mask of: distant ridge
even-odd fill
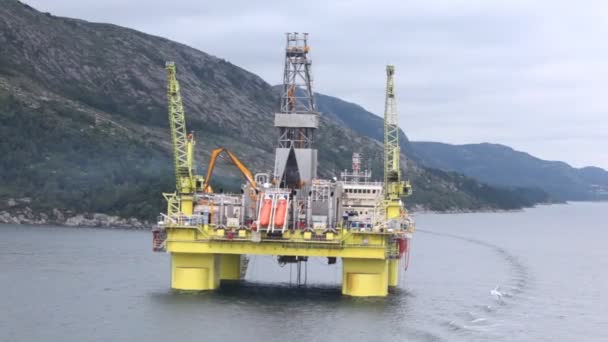
[[[481,144],[453,145],[434,142],[412,142],[402,133],[401,141],[402,149],[410,158],[425,166],[442,170],[457,172],[491,185],[509,187],[539,188],[550,194],[557,201],[577,200],[597,200],[608,199],[608,171],[596,167],[574,168],[564,162],[543,160],[503,145],[485,143]],[[357,132],[379,141],[383,138],[383,122],[381,118],[358,105],[327,95],[317,94],[317,102],[319,110],[331,116]]]
[[[563,200],[595,200],[608,199],[608,171],[596,167],[574,168],[564,162],[543,160],[503,145],[486,143],[478,144],[454,145],[432,142],[412,142],[412,146],[420,162],[431,167],[462,173],[486,183],[501,186],[510,186],[537,187],[543,189],[556,199]]]
[[[0,12],[0,134],[0,212],[17,210],[50,213],[56,208],[75,213],[99,213],[154,219],[164,206],[160,193],[173,189],[165,94],[165,61],[172,60],[176,62],[187,114],[188,126],[197,136],[197,163],[205,166],[209,151],[218,146],[230,147],[254,172],[269,172],[273,164],[273,150],[277,137],[272,125],[279,99],[272,87],[257,76],[231,63],[179,43],[119,26],[58,17],[40,12],[15,0],[3,0]],[[499,188],[483,184],[459,174],[426,168],[410,160],[406,174],[413,182],[415,190],[408,203],[411,207],[439,210],[514,209],[532,205],[546,199],[537,191],[518,188]],[[362,152],[380,179],[382,165],[382,144],[377,140],[381,121],[376,117],[360,117],[354,112],[336,107],[339,103],[326,108],[316,139],[322,177],[350,167],[351,152]],[[216,179],[226,190],[238,190],[239,176],[231,167],[221,166]],[[407,140],[403,134],[402,143],[405,153],[410,154]],[[14,198],[28,198],[32,201],[10,201]],[[375,129],[366,133],[366,127]]]

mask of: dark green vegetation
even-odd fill
[[[41,13],[15,0],[4,0],[0,10],[0,199],[30,197],[35,210],[68,209],[77,212],[99,212],[150,219],[163,209],[161,192],[173,189],[165,94],[164,61],[176,61],[190,129],[195,131],[198,140],[197,159],[200,166],[205,164],[209,152],[218,145],[230,148],[255,172],[267,172],[271,170],[276,133],[272,127],[273,113],[278,107],[279,100],[271,86],[258,77],[228,62],[175,42],[113,25],[91,23]],[[436,210],[459,209],[511,209],[529,205],[543,199],[541,194],[521,189],[501,189],[484,185],[458,174],[428,169],[410,160],[407,175],[414,183],[415,193],[408,204]],[[326,112],[317,136],[321,176],[327,176],[349,167],[352,150],[362,152],[371,161],[376,176],[380,176],[382,148],[381,144],[382,122],[378,117],[364,117],[346,107],[325,103],[319,109]],[[223,163],[219,168],[214,187],[235,190],[238,176],[235,170]],[[403,134],[404,151],[409,151],[408,142]],[[372,121],[375,126],[374,132],[365,131]]]
[[[166,163],[158,163],[166,158],[166,153],[156,146],[118,132],[105,134],[106,125],[96,125],[87,117],[57,102],[50,102],[35,111],[19,98],[2,93],[0,99],[0,134],[3,138],[0,147],[2,170],[0,174],[0,197],[29,197],[35,199],[28,205],[36,211],[51,212],[53,208],[69,209],[79,212],[100,212],[117,213],[127,217],[155,217],[162,202],[156,189],[170,187],[172,183],[170,169]]]

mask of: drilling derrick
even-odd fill
[[[316,176],[317,164],[317,150],[312,148],[314,140],[314,132],[318,125],[319,115],[315,109],[314,96],[312,88],[311,60],[308,56],[310,48],[308,44],[308,34],[286,33],[286,41],[285,58],[280,112],[275,114],[275,126],[279,132],[278,146],[276,151],[274,175],[276,184],[286,188],[300,188],[304,185],[309,185]]]
[[[386,215],[388,219],[393,219],[401,216],[402,208],[401,197],[410,194],[411,190],[410,183],[401,181],[400,158],[399,133],[398,120],[394,87],[394,72],[395,70],[393,65],[387,65],[386,69],[387,75],[384,123],[384,192],[386,206]]]

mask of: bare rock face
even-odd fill
[[[85,219],[83,215],[76,215],[76,216],[68,218],[65,222],[65,225],[70,226],[76,227],[77,226],[83,226],[87,223],[89,223],[89,221]]]
[[[106,215],[105,214],[96,213],[92,215],[87,215],[80,214],[70,217],[65,221],[65,225],[75,227],[87,227],[110,228],[137,229],[149,229],[150,225],[146,222],[141,222],[135,218],[121,218],[117,216]]]
[[[256,144],[269,146],[275,139],[256,128],[263,124],[272,127],[272,110],[278,102],[269,85],[260,78],[224,60],[172,41],[114,25],[91,23],[81,20],[46,15],[15,0],[4,0],[0,10],[0,44],[3,48],[2,69],[12,70],[49,90],[53,93],[75,102],[72,106],[94,111],[99,111],[104,120],[125,119],[139,125],[164,125],[166,120],[165,71],[165,61],[175,61],[178,67],[178,75],[182,88],[182,94],[189,117],[194,120],[214,123],[215,128],[236,137],[241,136]],[[31,107],[44,106],[44,98],[52,99],[53,94],[32,98]]]
[[[55,208],[52,210],[52,214],[57,222],[64,222],[65,220],[65,218],[63,214],[59,209]]]
[[[13,220],[12,216],[7,212],[6,211],[2,211],[1,213],[0,211],[0,223],[7,223],[5,224],[11,223],[15,223]]]
[[[73,227],[88,227],[107,228],[130,229],[151,229],[152,225],[146,221],[141,221],[136,218],[123,218],[115,216],[97,213],[93,214],[78,214],[70,216],[65,220],[66,214],[55,208],[50,215],[43,212],[36,212],[28,207],[23,207],[12,212],[6,211],[0,211],[0,224],[18,224],[41,225],[61,225]]]

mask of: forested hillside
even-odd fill
[[[15,0],[5,0],[0,8],[0,160],[0,210],[15,210],[25,206],[34,211],[51,213],[56,208],[73,213],[96,212],[153,219],[163,207],[161,192],[173,189],[165,93],[165,60],[176,61],[187,115],[188,127],[195,132],[197,139],[197,163],[202,173],[209,152],[218,145],[230,148],[255,172],[267,172],[271,170],[276,133],[272,127],[273,113],[278,107],[278,99],[271,86],[255,75],[222,59],[169,40],[109,24],[99,24],[42,13]],[[508,209],[529,205],[537,201],[520,190],[493,188],[456,174],[427,169],[410,162],[406,173],[416,188],[409,204],[437,210],[495,208]],[[320,159],[320,174],[326,177],[349,166],[352,151],[363,152],[380,177],[382,147],[375,134],[366,134],[356,127],[342,124],[351,114],[336,117],[330,110],[322,119],[316,142]],[[228,189],[235,189],[239,181],[236,171],[226,165],[220,165],[220,174],[214,178]],[[27,198],[22,201],[9,201],[15,198]]]

